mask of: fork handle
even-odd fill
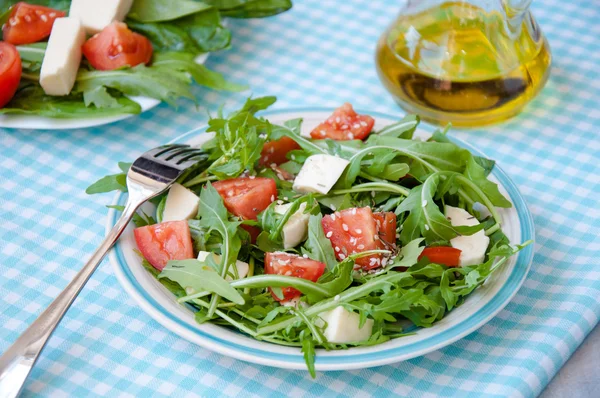
[[[4,353],[0,358],[0,398],[12,398],[17,396],[44,346],[58,324],[94,271],[117,240],[142,202],[134,203],[129,200],[120,218],[107,236],[85,265],[67,286],[46,309],[18,338]]]

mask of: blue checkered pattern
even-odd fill
[[[531,207],[537,230],[534,264],[526,283],[505,310],[478,331],[445,349],[396,365],[356,371],[320,373],[314,381],[304,372],[261,367],[218,355],[183,340],[164,329],[139,309],[119,286],[108,263],[102,264],[56,331],[23,390],[26,396],[148,396],[152,394],[180,396],[296,396],[339,395],[476,396],[487,395],[533,397],[541,391],[600,319],[600,142],[598,128],[600,117],[600,5],[594,0],[581,1],[537,0],[532,9],[549,40],[554,56],[553,73],[544,91],[520,116],[500,126],[453,134],[474,144],[494,159],[512,176]],[[67,283],[103,237],[109,196],[85,196],[86,185],[103,175],[116,172],[116,161],[132,159],[143,150],[165,142],[207,121],[206,111],[182,101],[177,109],[164,105],[140,116],[99,128],[64,132],[0,130],[0,349],[5,350]],[[254,95],[275,94],[280,98],[275,107],[331,106],[350,100],[355,106],[401,116],[401,112],[377,80],[372,58],[377,38],[397,10],[396,2],[296,0],[293,11],[270,19],[229,21],[234,37],[231,50],[212,55],[207,64],[235,81],[250,83]],[[213,114],[224,101],[231,109],[242,102],[244,95],[196,89],[204,104]]]

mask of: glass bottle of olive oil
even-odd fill
[[[504,120],[518,113],[543,87],[548,77],[551,57],[548,45],[529,10],[530,0],[472,0],[466,1],[408,0],[399,17],[381,37],[376,52],[376,63],[380,78],[399,104],[409,112],[418,114],[427,120],[439,123],[449,122],[459,126],[476,126]]]

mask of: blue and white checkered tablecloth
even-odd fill
[[[119,286],[108,263],[102,264],[55,332],[26,385],[24,396],[147,396],[151,395],[196,396],[295,396],[340,395],[475,396],[488,395],[532,397],[540,393],[599,320],[600,312],[600,69],[600,3],[594,0],[571,1],[537,0],[532,8],[551,44],[554,57],[553,73],[543,93],[518,117],[499,126],[454,134],[475,144],[502,166],[515,181],[531,207],[537,231],[534,261],[530,275],[513,301],[487,325],[451,346],[419,358],[394,365],[356,371],[319,373],[315,381],[305,372],[262,367],[225,357],[194,345],[165,330],[138,308]],[[143,150],[165,142],[207,121],[206,111],[184,101],[176,108],[163,105],[138,117],[99,128],[70,131],[24,131],[0,129],[0,351],[4,351],[64,287],[103,238],[109,196],[85,196],[84,189],[97,178],[116,171],[116,161],[132,159]],[[253,95],[278,95],[277,108],[323,105],[333,107],[347,100],[359,107],[401,116],[401,112],[380,84],[373,66],[375,41],[397,11],[398,2],[296,0],[294,10],[274,18],[229,21],[234,37],[231,50],[212,55],[207,64],[238,82],[250,83]],[[196,90],[213,114],[224,101],[232,108],[241,103],[245,95]]]

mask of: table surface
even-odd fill
[[[62,396],[138,395],[263,396],[340,395],[480,396],[485,395],[532,397],[540,393],[598,322],[600,311],[600,205],[600,141],[596,130],[600,117],[600,43],[600,6],[594,0],[566,3],[559,0],[534,1],[533,11],[550,43],[554,57],[552,76],[540,96],[519,116],[503,124],[485,129],[451,132],[485,151],[513,178],[529,204],[536,226],[536,254],[530,275],[513,301],[487,325],[451,346],[399,364],[357,371],[319,373],[314,381],[303,371],[289,371],[248,364],[204,350],[168,332],[142,312],[119,286],[107,261],[99,267],[56,331],[27,382],[23,395]],[[133,159],[144,150],[167,141],[206,122],[206,110],[214,114],[222,103],[232,110],[249,94],[222,93],[196,88],[204,109],[182,101],[177,108],[164,105],[131,119],[98,128],[69,131],[0,130],[0,325],[0,352],[6,349],[68,282],[102,239],[110,195],[89,197],[83,192],[92,180],[117,171],[116,161]],[[229,21],[233,36],[232,49],[212,55],[206,64],[236,81],[249,83],[254,95],[278,95],[277,109],[313,106],[335,107],[347,100],[359,108],[402,116],[402,112],[381,86],[374,71],[373,54],[377,38],[398,9],[389,2],[297,0],[293,11],[269,19]]]

